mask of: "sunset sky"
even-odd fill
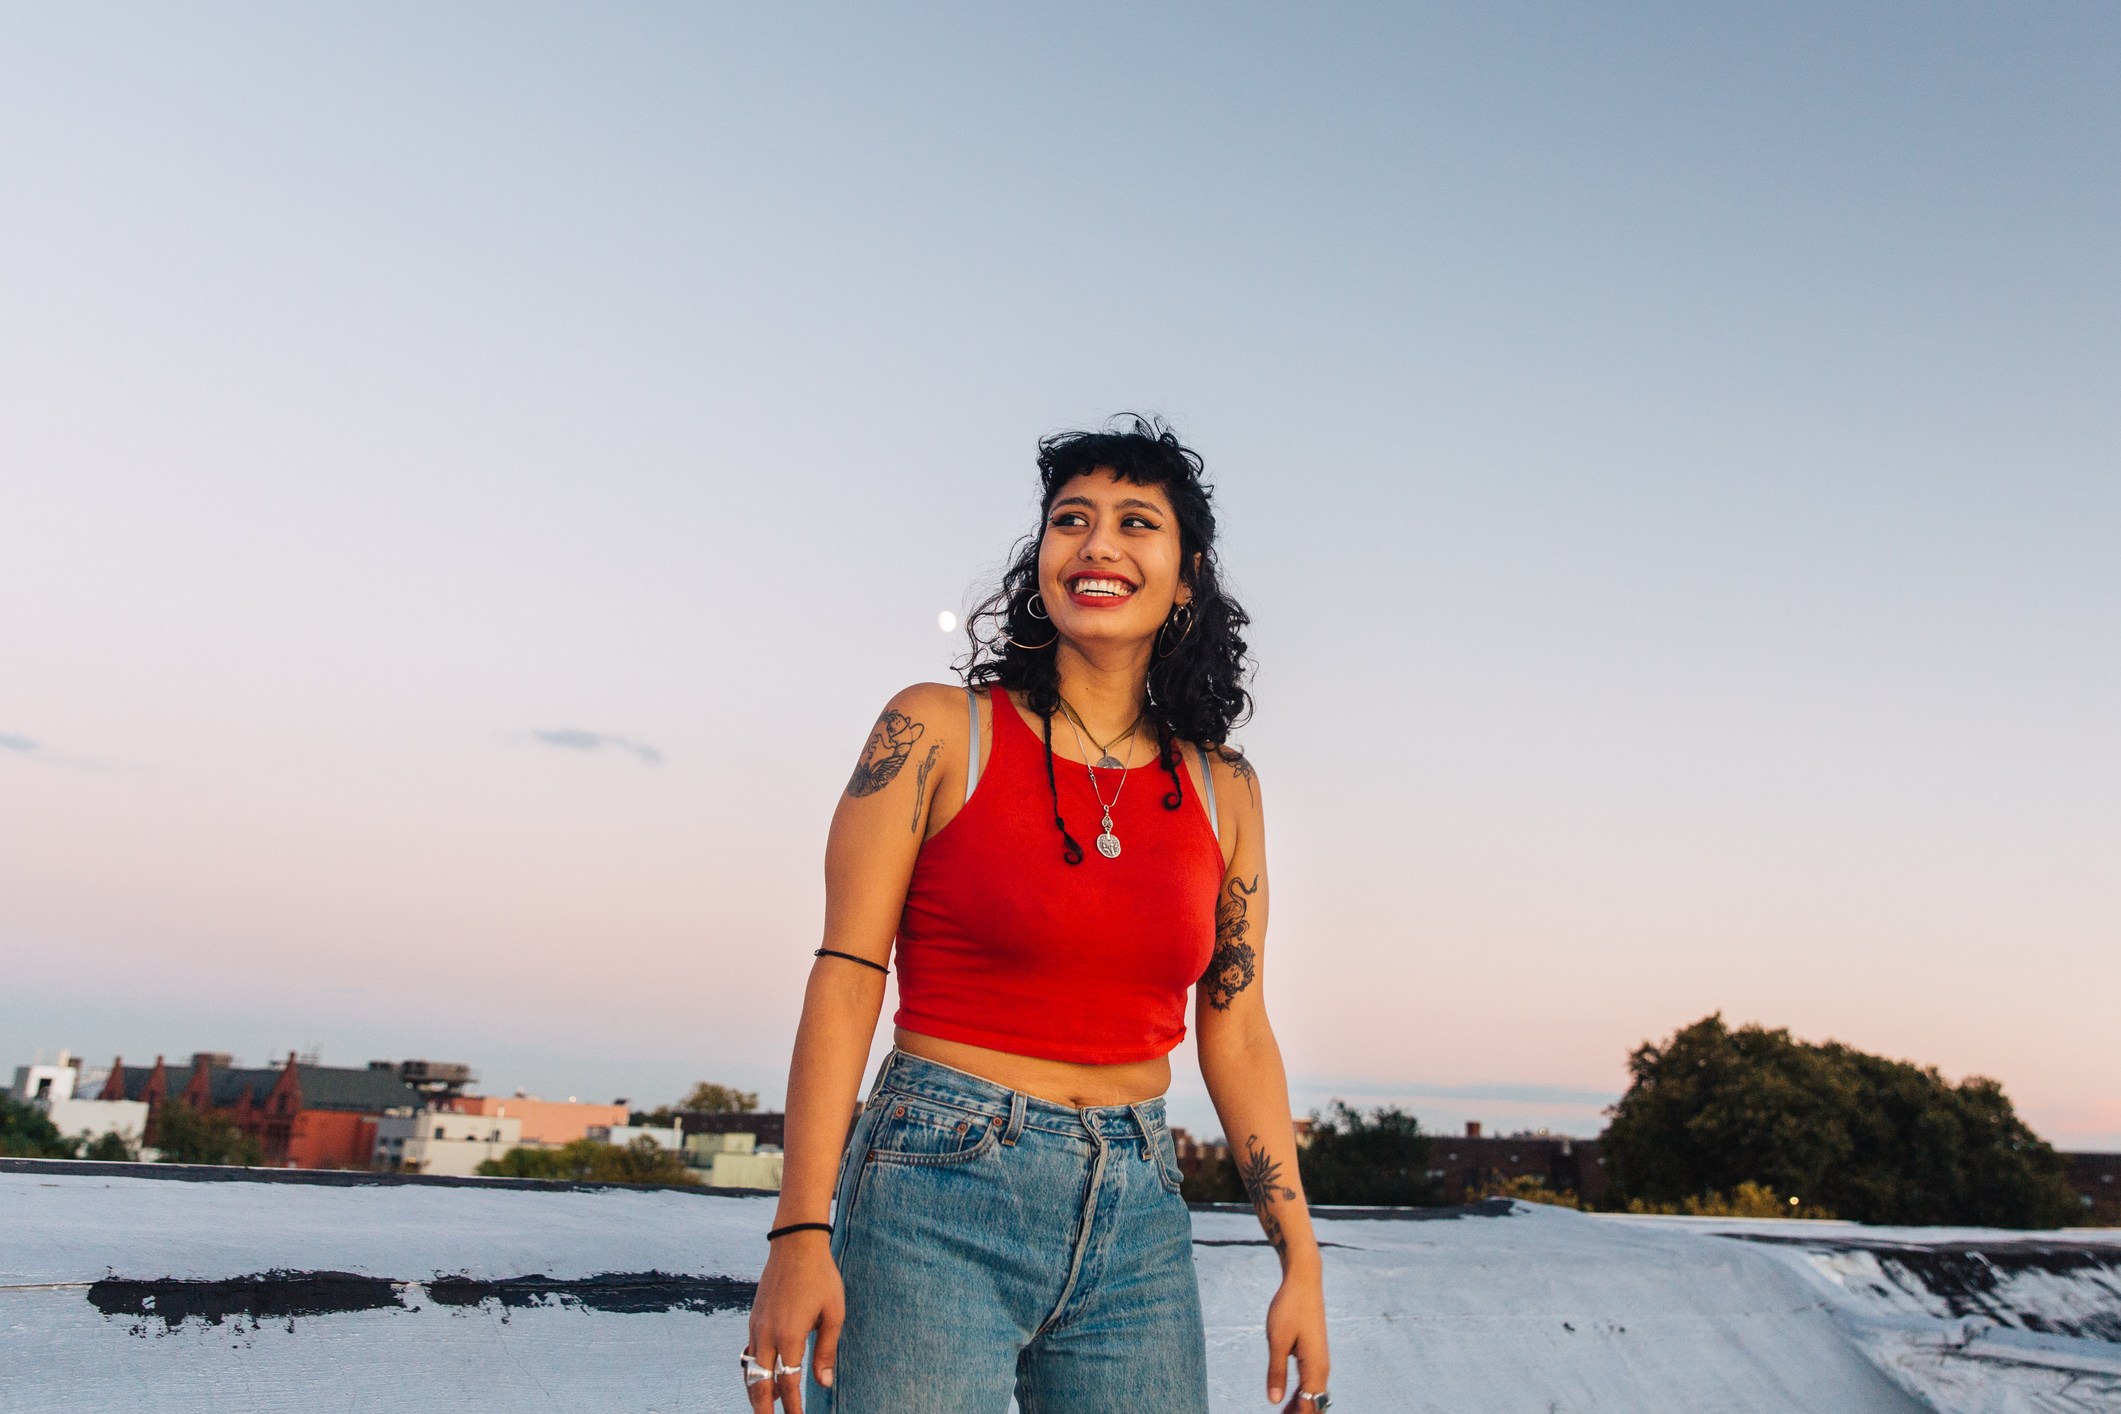
[[[1429,1124],[1598,1131],[1633,1047],[1714,1011],[2002,1082],[2040,1133],[2066,1148],[2121,1147],[2121,126],[2121,9],[2055,6],[1541,7],[12,7],[0,28],[0,1066],[67,1046],[100,1064],[192,1053],[468,1060],[490,1090],[666,1102],[703,1077],[780,1096],[800,989],[821,924],[823,829],[879,704],[962,647],[942,632],[1035,518],[1034,439],[1129,408],[1162,412],[1208,459],[1259,664],[1256,719],[1239,733],[1267,793],[1274,904],[1265,981],[1299,1105],[1406,1103]],[[1216,1130],[1190,1059],[1180,1060],[1177,1121]]]

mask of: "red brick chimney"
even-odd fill
[[[1466,1138],[1481,1138],[1481,1123],[1477,1121],[1467,1121],[1466,1126]]]

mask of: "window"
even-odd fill
[[[445,1137],[445,1131],[444,1127],[439,1125],[434,1128],[433,1139],[440,1140]]]

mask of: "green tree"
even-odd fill
[[[63,1136],[42,1111],[30,1104],[19,1102],[8,1096],[0,1095],[0,1157],[73,1158],[78,1145]]]
[[[1327,1115],[1313,1111],[1310,1142],[1297,1153],[1306,1198],[1313,1203],[1370,1206],[1434,1206],[1444,1199],[1426,1175],[1427,1143],[1416,1117],[1395,1107],[1380,1107],[1365,1115],[1335,1098]]]
[[[640,1136],[624,1147],[587,1139],[577,1140],[557,1149],[513,1148],[497,1160],[483,1161],[476,1171],[484,1176],[609,1183],[697,1184],[701,1179],[684,1164],[680,1155],[667,1149],[648,1136]]]
[[[262,1163],[262,1149],[258,1139],[242,1132],[229,1115],[215,1110],[197,1111],[184,1100],[172,1097],[162,1104],[155,1115],[155,1145],[160,1152],[160,1162],[228,1166],[255,1166]]]
[[[139,1156],[136,1147],[116,1132],[107,1132],[88,1143],[80,1156],[89,1160],[115,1162],[136,1162]]]
[[[1629,1055],[1630,1082],[1601,1141],[1616,1200],[1669,1205],[1750,1185],[1801,1198],[1804,1207],[1870,1223],[2047,1227],[2075,1221],[2082,1206],[2064,1181],[2062,1159],[2017,1118],[1999,1083],[1977,1076],[1952,1085],[1936,1070],[1865,1053],[1839,1043],[1811,1044],[1757,1025],[1728,1029],[1718,1013],[1678,1031],[1662,1045],[1645,1043]]]
[[[677,1106],[679,1111],[695,1113],[723,1113],[752,1112],[757,1110],[759,1097],[756,1092],[745,1092],[709,1082],[699,1082]]]

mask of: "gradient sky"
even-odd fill
[[[2066,1147],[2121,1148],[2121,868],[2121,12],[2110,6],[1532,7],[370,7],[11,7],[0,27],[0,1062],[67,1045],[98,1062],[196,1050],[469,1060],[492,1089],[657,1102],[706,1077],[780,1095],[801,981],[819,932],[823,828],[877,706],[904,683],[944,676],[955,644],[937,631],[1033,520],[1033,439],[1131,407],[1168,414],[1218,478],[1229,571],[1256,623],[1258,717],[1241,734],[1267,789],[1275,904],[1266,978],[1299,1104],[1403,1101],[1432,1123],[1597,1131],[1633,1046],[1714,1011],[2002,1081],[2040,1132]],[[1177,1119],[1216,1128],[1184,1057]]]

